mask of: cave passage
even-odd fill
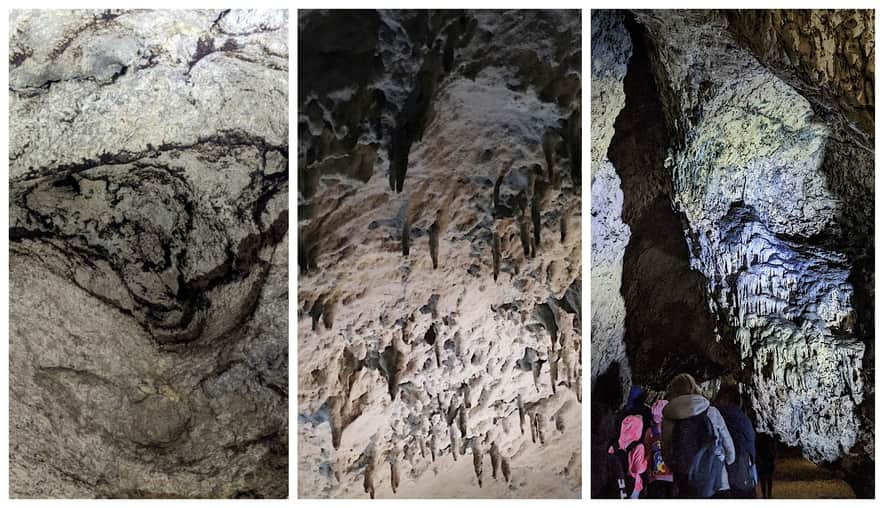
[[[681,217],[673,209],[670,197],[672,186],[672,170],[663,166],[670,140],[649,57],[651,47],[642,27],[628,15],[626,25],[633,42],[633,51],[624,83],[626,102],[615,123],[615,132],[607,154],[619,174],[624,198],[622,216],[631,229],[631,238],[625,251],[621,291],[626,305],[625,341],[634,383],[662,391],[670,379],[680,372],[687,372],[699,379],[715,378],[735,363],[733,356],[714,340],[714,322],[706,301],[704,276],[691,268]]]

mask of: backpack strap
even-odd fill
[[[708,413],[709,409],[713,406],[709,406],[702,414],[705,422],[708,426],[709,432],[713,439],[715,444],[715,449],[716,455],[721,445],[721,436],[716,431],[714,423]]]

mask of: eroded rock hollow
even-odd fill
[[[728,380],[742,384],[758,431],[769,433],[785,444],[799,447],[807,459],[841,469],[859,496],[873,497],[874,412],[874,219],[874,11],[592,11],[592,47],[592,346],[593,456],[598,459],[631,382],[661,391],[677,372],[689,372],[702,381]]]
[[[578,11],[386,11],[330,12],[300,11],[299,21],[298,415],[299,495],[315,497],[578,497],[581,483],[581,238],[581,78],[581,19]]]
[[[10,489],[12,497],[286,497],[288,476],[287,241],[288,218],[287,15],[285,11],[13,11],[10,20]]]

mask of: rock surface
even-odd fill
[[[770,432],[789,445],[798,446],[811,461],[841,463],[850,475],[873,470],[873,171],[873,70],[873,14],[865,12],[791,12],[635,11],[633,20],[646,34],[651,68],[669,135],[664,176],[642,188],[628,186],[623,172],[624,216],[627,200],[666,186],[672,210],[679,215],[690,266],[700,274],[715,330],[703,339],[725,354],[705,354],[706,361],[717,360],[722,370],[744,384],[756,414],[758,430]],[[645,277],[645,268],[631,271],[625,266],[623,280]],[[643,235],[634,227],[626,254]],[[654,145],[649,133],[641,136],[645,151]],[[873,476],[863,483],[862,495],[873,490]],[[638,300],[626,297],[628,318]],[[627,90],[627,105],[634,99]]]
[[[628,383],[628,363],[624,342],[625,306],[621,291],[624,252],[630,237],[630,227],[622,221],[623,196],[617,171],[608,159],[608,149],[614,133],[614,122],[624,105],[625,98],[623,84],[632,50],[632,45],[629,34],[624,26],[624,15],[619,11],[592,11],[591,18],[591,224],[591,386],[595,386],[596,377],[604,372],[613,363],[620,365],[625,376],[620,380],[624,385]]]
[[[10,490],[12,497],[285,497],[287,493],[288,429],[287,328],[288,266],[287,17],[286,11],[13,11],[10,21]]]
[[[299,11],[299,138],[298,425],[299,495],[311,497],[578,497],[581,483],[580,150],[580,15],[573,11],[446,11],[334,13]]]

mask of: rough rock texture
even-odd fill
[[[869,135],[873,132],[875,111],[874,82],[875,43],[874,34],[874,10],[819,10],[733,10],[725,12],[729,20],[731,33],[764,64],[780,75],[811,102],[818,115],[826,116],[829,111],[842,112],[857,129]]]
[[[873,381],[873,96],[873,19],[873,13],[636,11],[632,31],[645,30],[650,66],[668,133],[666,169],[654,183],[647,179],[642,187],[629,187],[624,160],[637,146],[646,152],[659,145],[653,130],[645,129],[626,153],[614,156],[614,141],[608,152],[623,181],[625,221],[628,199],[666,192],[684,233],[690,267],[699,272],[714,326],[703,342],[717,342],[718,356],[705,352],[705,361],[717,361],[721,370],[746,385],[759,430],[771,432],[786,443],[800,447],[807,459],[840,463],[864,496],[873,493]],[[624,266],[623,283],[654,276],[642,265]],[[632,234],[626,255],[647,235],[630,223]],[[615,127],[615,136],[641,117],[626,121],[624,108]],[[627,346],[630,351],[632,309],[627,306]],[[634,378],[639,375],[638,359],[629,358]],[[640,98],[626,90],[627,107]],[[649,334],[640,332],[634,341],[650,340]]]
[[[280,11],[13,11],[10,21],[10,493],[14,497],[285,497],[287,493],[288,421],[287,337],[288,249],[287,12]]]
[[[595,386],[596,377],[601,374],[613,363],[620,365],[626,373],[628,366],[624,341],[625,304],[620,292],[625,249],[630,237],[630,229],[622,220],[623,198],[618,173],[608,158],[608,150],[614,131],[614,121],[624,106],[623,82],[632,49],[630,37],[624,25],[623,13],[611,11],[592,11],[591,20],[591,216],[591,386]],[[621,380],[628,383],[628,374]]]
[[[299,495],[311,497],[578,497],[581,483],[580,148],[580,13],[552,11],[501,11],[335,12],[299,11],[299,150],[298,415]]]

